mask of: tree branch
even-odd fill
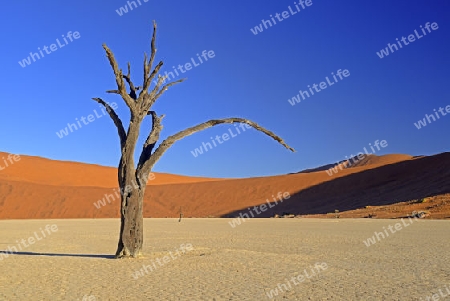
[[[180,83],[187,79],[185,78],[178,80],[165,85],[161,89],[156,95],[153,102],[157,100],[168,88],[179,83]]]
[[[110,105],[100,98],[91,98],[95,101],[103,105],[106,109],[117,128],[120,140],[121,148],[122,150],[125,145],[125,143],[127,136],[127,135],[124,129],[122,122],[119,117],[116,113],[113,108],[110,107]]]
[[[144,60],[143,64],[144,68],[143,77],[143,87],[147,79],[150,72],[150,68],[148,66],[147,59],[147,55],[145,51],[144,54]]]
[[[130,64],[128,61],[128,71],[127,75],[123,75],[123,77],[127,82],[130,88],[130,91],[129,96],[134,100],[138,99],[137,98],[136,91],[140,90],[139,89],[139,87],[135,87],[132,81],[131,80],[130,68]]]
[[[142,90],[140,93],[138,102],[141,102],[145,96],[146,95],[148,94],[148,91],[151,85],[151,83],[153,79],[158,73],[163,65],[163,63],[164,62],[160,61],[152,72],[146,79],[144,82]]]
[[[120,91],[118,90],[107,90],[106,93],[108,93],[119,94],[120,96]]]
[[[147,54],[145,54],[144,61],[144,74],[143,85],[141,93],[139,94],[139,98],[138,102],[143,101],[144,97],[148,92],[149,87],[151,86],[151,82],[156,75],[159,71],[163,64],[161,60],[150,75],[150,71],[153,65],[155,58],[157,49],[156,46],[156,38],[157,26],[156,21],[153,21],[153,33],[151,43],[151,51],[149,60],[147,63]]]
[[[157,25],[155,20],[153,20],[153,33],[151,43],[151,53],[149,62],[147,66],[149,70],[152,68],[156,54],[157,49],[156,48],[156,37]]]
[[[153,103],[156,101],[155,96],[160,87],[167,77],[168,76],[164,76],[158,75],[158,81],[151,93],[146,92],[143,96],[141,101],[141,96],[143,94],[142,91],[140,96],[139,97],[140,109],[142,116],[149,115],[149,111]],[[153,70],[152,75],[156,74],[155,70],[154,72]]]
[[[151,93],[149,93],[147,97],[143,98],[147,100],[142,104],[142,110],[143,108],[144,112],[148,112],[156,101],[164,92],[168,90],[168,88],[179,83],[183,82],[186,78],[181,79],[167,84],[160,88],[167,78],[169,76],[161,76],[159,75],[157,84],[154,88]]]
[[[156,39],[157,25],[155,21],[153,21],[153,33],[151,43],[151,51],[149,59],[147,63],[147,55],[148,54],[144,53],[144,81],[142,87],[142,89],[136,102],[140,104],[139,110],[141,115],[145,116],[149,111],[151,107],[156,101],[169,87],[181,82],[185,80],[183,79],[170,83],[166,85],[161,88],[165,81],[167,77],[158,75],[163,65],[163,62],[161,61],[155,66],[154,70],[150,74],[150,71],[154,63],[157,50],[156,47]],[[150,93],[149,91],[152,81],[157,75],[158,79],[156,85]]]
[[[153,149],[159,139],[161,131],[162,131],[163,127],[161,122],[165,115],[162,115],[158,117],[155,111],[151,111],[147,113],[149,114],[147,115],[152,115],[152,129],[143,147],[142,153],[141,153],[138,165],[138,168],[144,164],[150,157]]]
[[[148,91],[149,86],[150,88],[151,83],[154,78],[159,72],[164,63],[162,62],[164,61],[160,61],[156,66],[154,70],[152,72],[148,78],[147,82],[148,84],[147,93]]]
[[[195,133],[220,124],[227,123],[245,123],[271,137],[282,145],[289,150],[295,153],[295,150],[285,143],[284,140],[272,132],[264,128],[252,121],[246,119],[240,118],[228,118],[224,119],[216,119],[208,121],[186,129],[179,132],[169,137],[162,142],[151,156],[138,170],[139,175],[143,174],[147,174],[150,172],[154,165],[169,148],[177,141]]]
[[[124,100],[127,105],[134,114],[135,106],[135,105],[134,101],[127,92],[125,85],[124,78],[124,76],[121,69],[119,69],[118,65],[112,52],[107,46],[106,44],[103,44],[103,48],[104,48],[107,55],[107,57],[113,70],[115,76],[118,89],[117,90]],[[117,92],[112,92],[115,93]]]

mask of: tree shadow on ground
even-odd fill
[[[28,252],[11,252],[3,250],[0,250],[0,256],[4,253],[3,258],[5,258],[5,255],[9,257],[9,256],[14,255],[38,256],[48,256],[67,257],[72,257],[93,258],[114,259],[114,255],[96,254],[72,254],[52,253],[48,253]]]

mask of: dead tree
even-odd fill
[[[143,244],[143,199],[149,174],[155,164],[168,149],[178,140],[195,133],[220,124],[229,123],[245,123],[273,138],[289,150],[294,151],[291,147],[286,144],[283,140],[272,132],[249,120],[240,118],[213,119],[181,131],[169,137],[163,141],[155,148],[163,128],[162,121],[164,115],[158,116],[156,112],[151,109],[156,100],[161,97],[168,88],[185,80],[183,79],[164,84],[167,78],[158,74],[164,62],[160,61],[153,69],[156,52],[155,42],[156,38],[156,23],[153,21],[153,33],[151,43],[151,52],[149,57],[144,53],[142,86],[135,86],[131,79],[129,62],[126,76],[120,69],[111,50],[104,44],[102,45],[114,73],[117,89],[105,91],[109,93],[115,93],[122,97],[130,112],[130,122],[127,130],[124,129],[121,119],[110,105],[100,98],[92,98],[97,102],[105,107],[109,115],[117,128],[120,141],[121,155],[118,171],[118,182],[121,193],[121,223],[119,240],[115,258],[135,258],[141,255]],[[142,121],[149,115],[152,119],[152,127],[145,142],[138,163],[134,163],[134,155]],[[152,81],[157,78],[156,85],[151,89]]]

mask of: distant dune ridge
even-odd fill
[[[242,179],[225,179],[185,176],[162,173],[154,173],[154,179],[148,181],[148,188],[144,200],[144,217],[178,217],[181,209],[184,217],[237,217],[249,208],[263,204],[274,195],[280,192],[290,192],[291,198],[254,217],[270,217],[287,213],[296,215],[319,214],[357,209],[367,206],[386,205],[429,197],[443,196],[450,193],[450,152],[431,156],[387,155],[381,156],[371,155],[332,176],[327,175],[326,170],[335,164],[328,165],[304,171],[294,174]],[[20,156],[20,161],[0,171],[0,219],[84,218],[104,218],[119,217],[120,202],[116,200],[98,209],[94,204],[106,194],[112,194],[117,187],[117,168],[82,163],[50,160],[44,158],[28,156]],[[431,210],[441,210],[440,214],[432,214],[431,218],[450,218],[450,204],[444,196],[442,206]],[[0,153],[0,157],[6,157],[8,153]]]
[[[358,167],[368,165],[384,165],[412,159],[414,157],[409,155],[395,154],[391,154],[380,156],[370,154],[364,156],[364,158],[359,160],[357,156],[347,159],[349,160],[344,160],[340,161],[336,164],[329,164],[315,168],[301,171],[300,173],[307,173],[319,171],[325,171],[335,167],[343,166],[339,170],[347,168]]]

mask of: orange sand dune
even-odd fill
[[[117,168],[97,165],[66,161],[57,161],[39,157],[27,156],[20,156],[20,160],[12,164],[3,170],[0,170],[0,180],[6,180],[56,186],[77,186],[100,187],[110,188],[111,187],[117,187]],[[179,183],[190,183],[206,181],[215,181],[224,179],[196,177],[191,177],[162,173],[154,173],[154,178],[149,177],[148,185],[157,185]],[[4,159],[9,164],[8,158],[8,153],[4,153],[0,152],[0,162],[1,166],[5,167]]]
[[[426,197],[442,195],[450,192],[450,152],[433,156],[414,158],[404,155],[391,155],[371,158],[361,166],[345,169],[332,176],[323,171],[266,177],[228,180],[199,178],[156,174],[154,185],[148,187],[144,201],[144,217],[177,217],[181,209],[185,217],[236,216],[241,213],[249,213],[247,208],[273,201],[273,196],[280,192],[290,192],[291,198],[276,204],[272,203],[273,207],[257,216],[266,217],[284,213],[301,214],[316,214],[356,209],[369,205],[384,205]],[[69,162],[61,162],[38,158],[23,156],[20,162],[0,172],[0,219],[59,218],[89,218],[118,217],[120,204],[117,191],[113,189],[116,185],[114,168]],[[104,207],[98,202],[103,199]]]

